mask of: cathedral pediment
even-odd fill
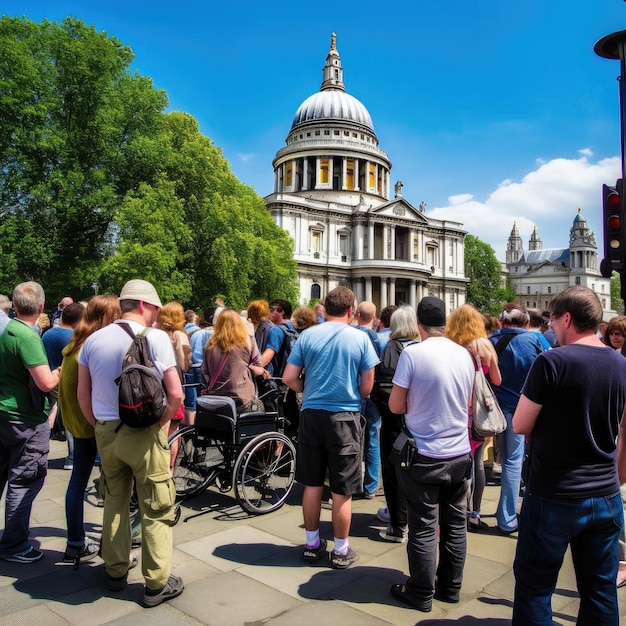
[[[566,274],[570,271],[568,266],[564,263],[555,263],[548,261],[544,261],[530,267],[526,275],[543,276],[554,276],[554,274]]]
[[[370,215],[383,216],[421,224],[428,224],[429,221],[422,211],[414,207],[403,198],[394,198],[394,199],[369,210],[368,212]]]

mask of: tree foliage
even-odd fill
[[[78,299],[90,295],[95,281],[102,291],[118,292],[127,278],[140,277],[153,281],[165,300],[178,299],[193,307],[207,306],[215,293],[224,293],[228,304],[242,308],[252,297],[296,297],[296,269],[288,236],[271,219],[262,199],[233,175],[219,148],[199,132],[198,123],[187,113],[166,113],[167,94],[154,88],[150,79],[128,70],[134,56],[131,49],[109,35],[70,17],[58,24],[0,17],[0,246],[3,261],[0,267],[0,291],[10,293],[14,284],[30,278],[42,282],[52,303],[67,293]]]
[[[466,301],[472,304],[484,314],[493,315],[501,313],[502,306],[505,302],[514,300],[517,296],[511,287],[503,285],[501,266],[495,255],[495,251],[492,247],[475,236],[467,234],[465,238],[464,254],[465,258],[465,274],[469,281],[467,286]]]

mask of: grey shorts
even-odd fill
[[[296,468],[296,480],[304,485],[320,487],[324,485],[327,469],[329,474],[331,492],[341,495],[352,495],[362,491],[361,450],[361,419],[360,412],[334,412],[317,409],[306,409],[301,412],[298,439],[298,452]]]

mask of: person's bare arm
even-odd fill
[[[538,416],[543,406],[529,400],[526,396],[522,394],[518,402],[516,410],[513,416],[512,422],[514,433],[521,434],[528,436],[533,430]]]
[[[92,408],[92,399],[91,378],[89,368],[79,363],[78,368],[77,399],[82,413],[90,424],[95,427],[95,417]]]
[[[263,352],[260,357],[260,366],[265,367],[270,363],[274,357],[276,353],[272,348],[266,348]]]
[[[375,371],[373,367],[371,369],[361,372],[361,381],[359,387],[359,393],[362,398],[368,398],[372,390],[374,382],[374,375]]]
[[[282,378],[284,384],[297,393],[302,392],[304,387],[304,382],[301,376],[303,368],[290,363],[287,363],[284,370]]]
[[[36,385],[42,392],[46,393],[54,389],[58,385],[60,372],[60,368],[53,370],[51,370],[48,364],[43,364],[29,368],[29,372],[33,379]]]
[[[407,401],[408,389],[394,384],[390,396],[388,404],[390,411],[393,413],[401,415],[407,413]]]
[[[181,382],[176,367],[171,367],[164,372],[163,383],[166,392],[167,400],[167,408],[163,416],[160,421],[160,425],[163,427],[169,422],[179,408],[184,397],[184,394]]]

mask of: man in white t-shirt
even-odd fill
[[[396,470],[407,504],[409,533],[407,549],[410,575],[406,583],[393,585],[391,591],[395,597],[421,611],[428,612],[432,609],[432,598],[455,604],[459,599],[466,553],[466,516],[471,460],[468,430],[468,408],[471,397],[475,370],[468,350],[444,337],[446,319],[444,301],[429,295],[419,302],[417,313],[421,342],[407,347],[401,354],[393,381],[394,385],[389,400],[389,408],[393,413],[405,414],[406,425],[416,444],[417,452],[409,468]],[[438,525],[440,529],[439,563],[437,565],[437,537]]]
[[[133,339],[118,323],[109,324],[88,337],[80,351],[77,396],[83,414],[94,427],[105,485],[102,544],[102,555],[105,562],[109,589],[118,592],[126,586],[128,574],[131,543],[131,530],[129,504],[134,480],[136,485],[142,524],[142,571],[146,583],[143,605],[150,608],[181,594],[184,587],[182,579],[170,573],[172,554],[172,525],[175,507],[175,490],[170,470],[170,455],[167,440],[170,419],[181,404],[183,393],[171,340],[164,331],[151,328],[162,305],[154,286],[143,280],[131,280],[125,284],[120,295],[122,318],[117,322],[126,322],[135,334],[144,332],[156,368],[162,375],[167,398],[167,410],[160,421],[146,428],[130,428],[120,422],[118,404],[118,389],[114,380],[121,374],[124,357]]]

